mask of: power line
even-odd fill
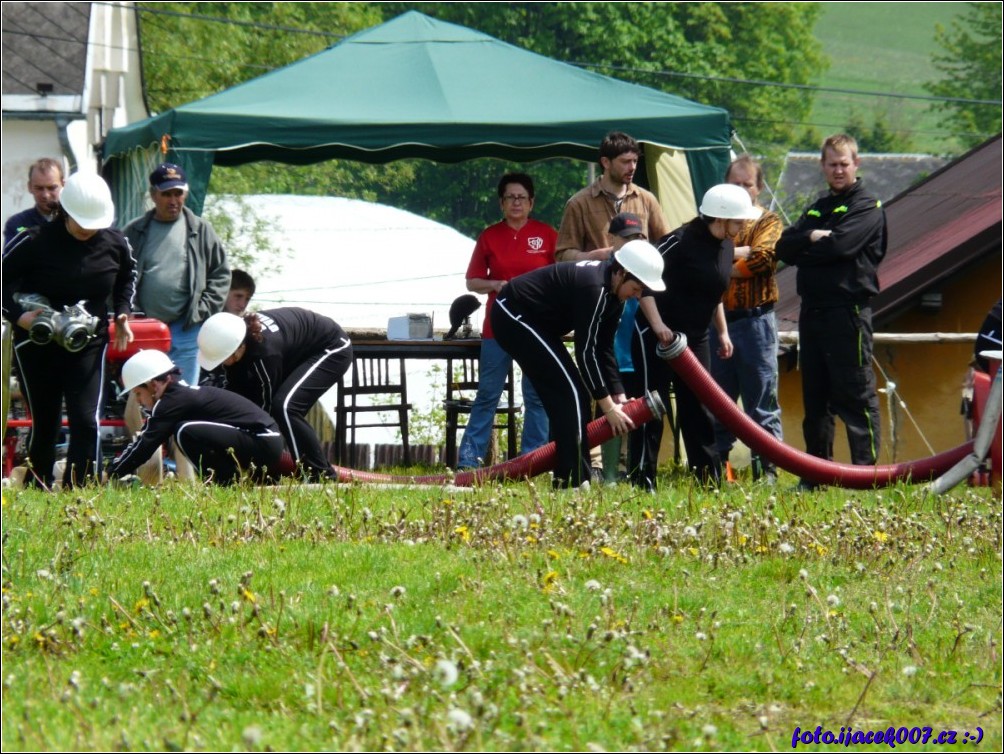
[[[812,91],[818,92],[848,94],[860,96],[872,96],[929,101],[1002,106],[1002,100],[987,100],[927,95],[904,94],[888,92],[876,92],[806,84],[787,83],[732,77],[717,76],[660,70],[653,70],[610,64],[579,62],[572,62],[571,65],[636,73],[647,73],[659,76],[683,78],[747,85]]]
[[[322,31],[257,22],[232,19],[160,9],[147,8],[137,3],[133,5],[136,11],[153,15],[170,16],[217,23],[234,26],[239,26],[274,31],[279,31],[325,37],[332,39],[344,39],[345,35]],[[118,5],[118,3],[109,3],[94,3],[105,5]]]
[[[608,69],[625,72],[642,73],[671,78],[681,78],[755,86],[764,86],[816,92],[849,94],[857,96],[873,96],[934,102],[1002,106],[1002,100],[990,100],[885,92],[877,92],[816,85],[778,82],[756,79],[746,79],[735,77],[718,76],[663,70],[654,70],[610,64],[575,61],[563,61],[571,65],[582,68]],[[292,27],[229,19],[198,14],[190,14],[159,9],[145,8],[136,3],[136,11],[150,14],[171,16],[230,25],[251,27],[266,30],[322,36],[340,40],[346,38],[346,35]]]
[[[1001,107],[1002,100],[991,100],[884,92],[877,92],[816,85],[778,82],[765,80],[718,76],[662,70],[654,70],[610,64],[575,61],[569,61],[570,65],[582,68],[606,69],[623,72],[646,74],[669,78],[679,78],[744,85],[790,89],[815,92],[844,94],[862,97],[876,97],[959,104],[966,104]],[[177,17],[234,26],[240,26],[272,31],[305,34],[343,40],[345,35],[278,25],[156,9],[144,8],[137,5],[135,11],[156,15]],[[60,42],[82,44],[81,40],[68,37],[62,37],[5,29],[4,34],[28,36],[33,38]],[[160,53],[161,57],[213,63],[219,62],[216,58],[197,57]],[[275,67],[257,63],[237,61],[236,66],[266,71],[275,70]],[[105,48],[128,52],[140,52],[138,48],[102,43],[91,43]],[[157,91],[182,91],[162,89]],[[116,5],[108,2],[99,4]]]

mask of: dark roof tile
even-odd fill
[[[87,44],[91,3],[79,2],[4,2],[2,6],[3,94],[23,95],[36,93],[38,84],[51,84],[53,95],[80,95],[83,91],[86,66]]]

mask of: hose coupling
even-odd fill
[[[687,339],[684,333],[678,331],[674,333],[674,338],[668,346],[658,345],[656,349],[656,355],[665,360],[672,360],[680,356],[686,349],[688,344]]]

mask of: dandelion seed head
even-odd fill
[[[702,732],[705,737],[709,738],[714,737],[717,733],[717,727],[711,724],[707,724],[702,727]]]
[[[256,748],[260,745],[263,735],[261,727],[254,725],[248,725],[242,732],[242,740],[248,748]]]
[[[405,586],[397,585],[392,588],[390,592],[392,597],[399,599],[405,596],[406,590]]]
[[[912,665],[908,665],[902,669],[902,673],[904,676],[911,677],[917,673],[918,669],[917,667]]]
[[[786,542],[782,542],[779,546],[779,551],[783,554],[792,554],[796,549],[790,544]]]
[[[695,638],[699,641],[703,641],[707,640],[707,636],[708,635],[703,632],[696,632],[695,634]]]
[[[442,688],[448,688],[454,685],[457,681],[459,677],[459,672],[457,666],[450,660],[442,658],[435,663],[433,670],[433,676]]]
[[[473,727],[473,720],[470,714],[463,710],[458,708],[453,708],[447,714],[447,722],[449,727],[458,732],[463,732],[469,730]]]
[[[602,587],[600,583],[596,580],[592,579],[586,582],[584,586],[587,591],[600,591]]]
[[[840,605],[840,600],[838,596],[834,594],[829,594],[826,599],[828,605],[832,607],[836,607]]]

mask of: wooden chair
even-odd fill
[[[363,428],[398,426],[402,440],[404,465],[411,465],[408,425],[409,412],[413,406],[408,402],[405,362],[403,358],[356,356],[351,367],[351,383],[346,381],[345,376],[339,381],[336,409],[335,450],[338,463],[352,465],[359,456],[356,439],[356,430]],[[397,422],[389,422],[384,420],[387,414],[396,414]]]
[[[444,462],[451,468],[456,468],[458,457],[457,433],[466,426],[466,422],[460,424],[460,417],[471,413],[479,383],[478,378],[479,357],[471,357],[447,358],[447,375],[446,398],[444,402],[446,429]],[[499,405],[496,411],[492,430],[507,429],[507,458],[514,458],[517,453],[517,428],[516,417],[523,408],[515,402],[514,371],[511,365]]]

